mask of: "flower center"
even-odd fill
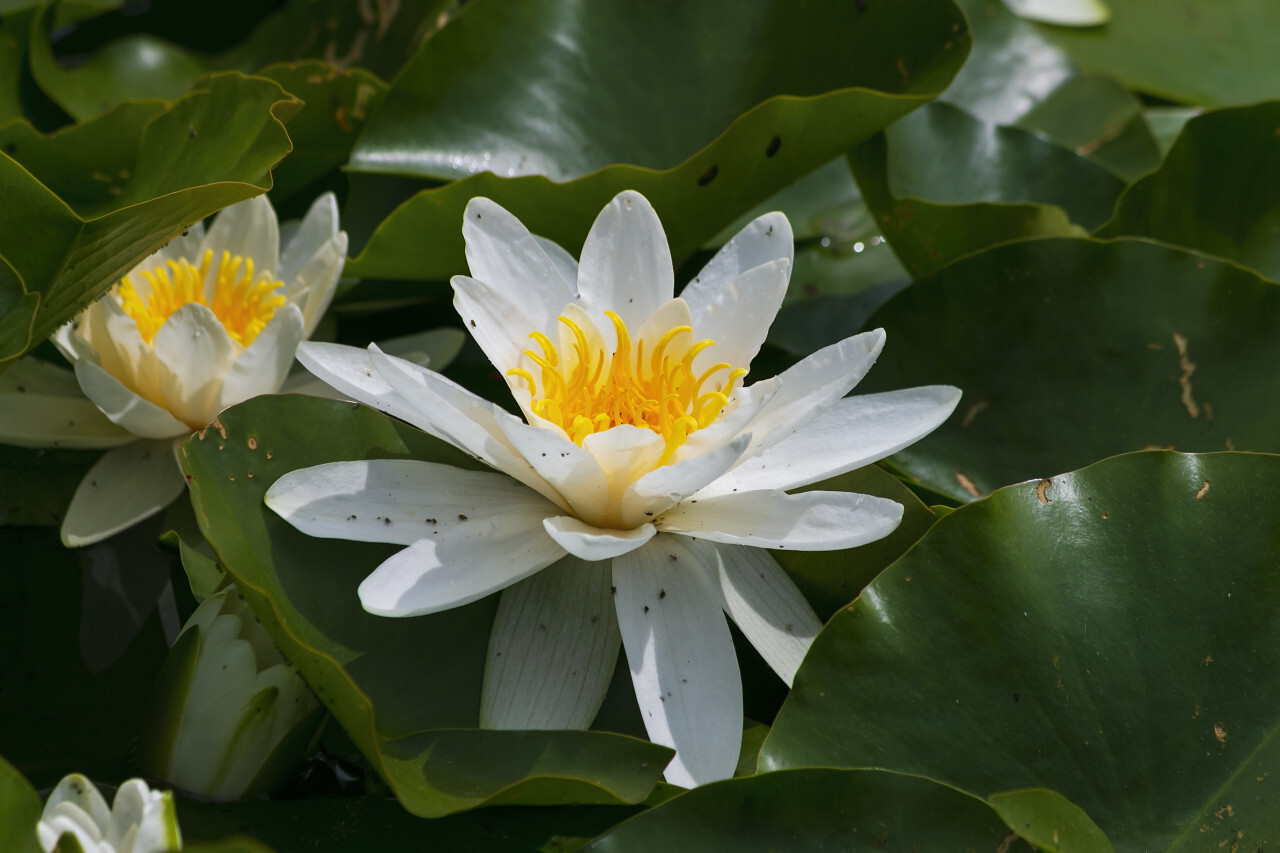
[[[587,436],[624,424],[649,429],[662,436],[666,447],[657,465],[665,465],[693,432],[711,424],[727,404],[735,383],[749,372],[744,368],[733,368],[727,363],[716,363],[695,375],[692,364],[699,353],[715,344],[710,338],[694,342],[690,325],[670,327],[651,346],[641,337],[633,347],[627,327],[618,315],[611,311],[605,313],[615,328],[617,343],[615,353],[608,354],[596,333],[594,344],[578,322],[562,314],[558,320],[572,336],[567,357],[562,360],[555,344],[540,331],[529,334],[542,351],[525,350],[540,372],[540,381],[528,369],[509,369],[508,375],[520,377],[530,386],[533,413],[563,428],[579,447]]]
[[[243,346],[249,346],[270,320],[276,309],[285,304],[285,297],[275,293],[284,284],[264,273],[255,283],[253,260],[224,252],[215,274],[211,301],[205,299],[205,280],[213,259],[213,250],[206,250],[198,268],[185,259],[171,260],[150,270],[138,271],[151,287],[145,301],[138,293],[128,275],[116,286],[124,310],[134,319],[144,340],[149,344],[166,320],[182,306],[192,303],[202,304],[211,309],[230,337]]]

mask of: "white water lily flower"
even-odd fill
[[[860,334],[820,350],[773,379],[742,383],[786,292],[793,251],[790,225],[779,212],[759,217],[729,242],[676,299],[668,245],[656,213],[642,195],[624,191],[603,210],[588,235],[579,264],[488,199],[473,199],[465,212],[464,233],[472,275],[454,277],[455,305],[473,337],[505,377],[526,418],[521,420],[442,377],[378,350],[303,343],[298,358],[308,369],[347,394],[446,440],[502,473],[476,472],[421,461],[383,460],[336,462],[285,474],[267,493],[267,505],[308,535],[406,545],[365,579],[358,591],[366,611],[393,617],[433,613],[502,592],[490,641],[480,725],[508,729],[586,728],[601,704],[622,640],[646,728],[652,741],[677,749],[665,778],[684,787],[729,777],[738,758],[743,719],[740,676],[725,613],[788,685],[820,625],[810,606],[765,549],[846,549],[883,537],[898,526],[903,507],[888,499],[842,492],[785,492],[876,461],[924,436],[945,420],[960,399],[957,388],[939,386],[844,398],[874,362],[884,342],[883,331]]]
[[[173,455],[174,444],[211,423],[222,409],[260,394],[281,390],[299,342],[313,333],[332,297],[344,263],[348,237],[339,228],[335,197],[329,192],[317,200],[282,249],[276,216],[265,195],[228,207],[215,218],[207,234],[201,222],[139,264],[109,292],[56,333],[53,340],[74,367],[74,380],[67,370],[26,359],[0,377],[5,410],[0,413],[0,442],[29,447],[111,448],[86,474],[74,495],[62,525],[62,540],[69,546],[88,545],[127,528],[167,506],[184,489],[184,479]]]
[[[73,836],[84,853],[170,853],[182,850],[182,841],[171,792],[152,791],[141,779],[129,779],[118,789],[111,808],[91,781],[78,773],[63,778],[48,799],[36,828],[38,842],[45,853],[53,853],[64,833]]]
[[[301,676],[282,656],[235,586],[231,586],[205,599],[188,619],[158,676],[139,750],[139,764],[147,774],[190,792],[220,800],[248,798],[274,788],[293,771],[325,714]]]

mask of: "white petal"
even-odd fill
[[[667,781],[687,788],[732,776],[738,758],[742,728],[742,695],[740,674],[732,641],[721,607],[719,593],[711,584],[705,566],[676,538],[665,536],[654,539],[643,548],[613,559],[613,579],[618,621],[641,714],[650,740],[677,750],[665,773]]]
[[[0,394],[16,393],[29,393],[48,396],[83,398],[73,370],[30,356],[19,359],[0,375]]]
[[[558,264],[547,252],[544,242],[534,237],[517,218],[489,199],[478,197],[468,203],[464,216],[463,233],[471,276],[504,296],[535,324],[523,332],[551,327],[566,304],[577,299],[576,278],[565,280],[563,260]]]
[[[62,542],[69,547],[77,547],[97,542],[125,529],[167,507],[185,489],[185,480],[173,456],[171,440],[150,440],[136,442],[107,451],[87,472],[77,488],[69,506],[61,528]]]
[[[368,351],[345,345],[304,341],[298,347],[295,354],[298,360],[307,370],[348,399],[359,402],[410,423],[417,414],[416,408],[396,392],[374,367]]]
[[[339,233],[339,211],[334,193],[326,192],[315,200],[299,225],[292,233],[281,249],[279,267],[276,273],[279,279],[289,285],[293,284],[299,272],[320,250],[327,243]]]
[[[456,446],[489,465],[513,477],[554,501],[561,502],[559,494],[510,443],[501,427],[502,423],[521,423],[512,414],[464,389],[442,376],[410,362],[384,354],[374,345],[370,345],[369,356],[378,373],[408,405],[407,413],[401,416],[419,428]]]
[[[1072,27],[1089,27],[1100,26],[1110,21],[1110,11],[1107,5],[1099,0],[1005,0],[1006,5],[1016,14],[1028,20],[1052,25]]]
[[[613,674],[621,641],[612,598],[610,566],[607,562],[587,563],[569,555],[531,577],[503,590],[490,637],[480,713],[481,728],[532,730],[563,729],[585,730],[596,716]]]
[[[610,497],[610,485],[595,457],[589,452],[566,438],[561,431],[530,426],[514,418],[498,419],[498,425],[516,452],[548,483],[554,488],[568,506],[580,513],[597,511],[608,504]]]
[[[864,377],[876,360],[884,345],[886,337],[882,328],[852,336],[814,352],[776,377],[782,385],[751,426],[755,438],[753,449],[760,449],[781,439],[812,421],[815,414],[825,411],[833,402],[843,397]]]
[[[65,834],[74,837],[80,845],[81,853],[117,853],[102,843],[102,832],[83,811],[68,803],[61,803],[51,809],[47,808],[37,826],[37,837],[42,849],[48,853],[54,853],[58,848],[59,839]]]
[[[200,303],[188,303],[170,315],[157,332],[152,342],[158,363],[160,391],[170,412],[179,420],[197,429],[211,422],[219,411],[218,402],[223,378],[233,364],[238,349],[212,310]]]
[[[137,395],[92,361],[82,359],[76,362],[75,369],[77,379],[86,396],[113,422],[139,437],[152,439],[171,438],[190,433],[192,428],[178,420],[167,410]]]
[[[151,345],[143,338],[133,317],[126,313],[114,296],[109,294],[92,305],[84,314],[84,329],[95,351],[97,363],[127,386],[145,398],[160,399],[159,370],[156,355]]]
[[[854,547],[888,536],[901,522],[903,507],[892,500],[857,493],[814,491],[791,495],[778,491],[763,490],[728,494],[707,498],[691,498],[666,513],[656,524],[661,531],[682,534],[711,541],[755,547],[803,550],[836,550]]]
[[[700,457],[692,457],[679,462],[658,468],[642,476],[627,488],[622,501],[622,516],[624,520],[636,519],[640,521],[651,520],[720,477],[735,465],[751,441],[751,434],[743,434],[719,449]]]
[[[535,346],[528,336],[532,331],[548,331],[522,311],[520,307],[495,288],[483,282],[456,274],[450,281],[454,290],[454,308],[465,322],[465,327],[497,370],[506,378],[507,371],[519,367],[523,351]]]
[[[411,616],[437,612],[472,602],[526,578],[563,557],[566,552],[543,533],[537,512],[510,513],[476,522],[461,523],[432,539],[423,539],[386,560],[360,584],[358,591],[364,608],[374,614],[388,616]]]
[[[631,530],[620,530],[597,528],[570,516],[559,516],[545,519],[543,525],[548,535],[564,550],[581,559],[588,561],[606,560],[639,548],[652,538],[656,531],[653,525],[647,523]]]
[[[788,686],[792,685],[795,673],[822,625],[812,608],[791,579],[766,550],[690,539],[687,546],[711,571],[719,586],[725,610],[764,659]]]
[[[785,259],[789,269],[793,263],[794,242],[792,229],[785,215],[780,212],[771,212],[758,217],[746,226],[724,245],[711,260],[682,290],[681,295],[690,305],[695,318],[720,299],[720,294],[745,272],[778,259]]]
[[[715,300],[707,303],[693,317],[694,334],[698,340],[713,339],[717,344],[700,352],[693,363],[694,373],[700,373],[717,363],[726,362],[733,368],[749,366],[763,343],[785,295],[790,271],[787,259],[778,259],[749,270],[719,291]]]
[[[327,463],[286,473],[267,490],[265,503],[294,527],[310,536],[410,545],[424,538],[433,537],[467,524],[497,524],[508,515],[533,524],[560,511],[558,507],[506,475],[485,471],[468,471],[451,466],[417,460],[364,460]]]
[[[0,392],[0,443],[32,448],[103,449],[134,441],[137,437],[107,419],[98,408],[81,394],[76,386],[77,397],[69,397],[23,392]]]
[[[624,191],[616,196],[600,213],[586,238],[579,266],[578,287],[583,307],[594,318],[610,310],[618,314],[630,330],[639,327],[646,318],[674,296],[674,275],[669,248],[660,220],[650,203],[635,191]],[[611,325],[605,335],[611,336]]]
[[[842,399],[788,437],[778,441],[710,485],[705,492],[709,495],[764,489],[788,489],[816,482],[877,461],[913,443],[933,431],[949,417],[960,399],[961,392],[952,386],[923,386],[915,388]]]
[[[259,195],[226,208],[216,216],[202,244],[200,255],[207,249],[212,249],[214,253],[213,265],[220,263],[222,252],[227,250],[233,256],[237,255],[252,259],[256,275],[268,272],[278,276],[279,258],[279,229],[276,215],[266,195]]]
[[[332,300],[344,266],[348,244],[348,238],[345,232],[339,232],[324,244],[294,277],[286,292],[290,299],[300,304],[304,321],[304,336],[309,337],[315,330]]]
[[[569,252],[557,243],[547,238],[535,235],[535,238],[546,254],[559,271],[574,299],[578,298],[577,286],[578,270],[578,262]]]
[[[303,337],[303,316],[295,305],[284,305],[278,309],[266,326],[234,362],[223,378],[216,407],[218,411],[258,395],[275,393],[280,390],[294,361],[294,354]]]
[[[678,449],[674,457],[677,462],[714,452],[747,431],[752,434],[752,444],[748,449],[759,443],[757,436],[757,420],[767,414],[771,408],[770,402],[783,386],[779,377],[771,377],[744,388],[740,388],[731,396],[729,404],[715,421],[691,434],[685,444]]]
[[[81,774],[74,773],[63,777],[51,793],[45,805],[42,819],[50,815],[53,810],[63,803],[73,806],[87,816],[94,829],[101,833],[107,826],[111,813],[106,801],[93,783]]]
[[[621,494],[626,487],[652,469],[664,451],[665,443],[660,435],[651,430],[627,424],[623,424],[586,436],[581,447],[595,459],[612,489]]]

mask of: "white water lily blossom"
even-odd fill
[[[222,409],[257,395],[281,391],[299,343],[313,332],[333,296],[345,258],[348,237],[339,228],[335,197],[329,192],[318,199],[282,247],[277,217],[265,195],[225,208],[206,231],[200,222],[139,264],[109,291],[52,338],[75,372],[25,359],[0,378],[0,442],[32,447],[110,448],[82,479],[62,524],[62,541],[70,547],[91,544],[128,527],[167,506],[184,489],[184,479],[173,455],[174,444],[211,423]]]
[[[172,793],[152,790],[140,779],[130,779],[120,786],[110,809],[94,784],[81,774],[72,774],[63,778],[50,795],[35,830],[40,848],[47,853],[53,853],[63,835],[73,835],[83,853],[172,853],[183,848]]]
[[[302,344],[298,360],[340,391],[462,448],[497,472],[469,471],[423,461],[377,460],[335,462],[285,474],[266,493],[268,506],[308,535],[407,545],[379,566],[358,587],[366,611],[404,617],[444,610],[502,591],[490,640],[481,706],[481,726],[509,729],[587,728],[599,709],[622,642],[648,736],[677,750],[665,773],[668,781],[688,787],[731,776],[738,758],[743,719],[740,675],[725,613],[788,685],[821,624],[808,603],[765,549],[843,550],[881,538],[897,528],[903,509],[897,502],[858,493],[790,490],[874,462],[928,434],[950,415],[960,391],[942,385],[845,398],[882,350],[883,331],[856,335],[812,354],[779,376],[745,385],[743,381],[786,292],[794,249],[790,225],[776,212],[748,224],[675,298],[672,260],[657,213],[641,195],[624,191],[602,210],[586,240],[579,263],[557,245],[535,237],[513,216],[487,198],[470,201],[463,231],[472,276],[454,276],[455,305],[472,336],[503,375],[524,414],[523,420],[436,374],[381,352],[324,344]]]

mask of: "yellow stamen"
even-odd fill
[[[614,312],[604,312],[614,328],[617,345],[611,354],[592,339],[578,322],[563,314],[559,319],[570,334],[573,357],[565,362],[548,336],[537,330],[529,335],[540,351],[526,350],[524,354],[538,370],[514,368],[507,373],[524,381],[531,395],[531,409],[537,415],[561,427],[580,446],[588,436],[624,424],[652,430],[662,436],[665,446],[657,464],[667,465],[693,432],[710,426],[726,407],[737,383],[748,371],[744,368],[733,368],[727,363],[716,363],[697,375],[692,366],[698,355],[715,343],[709,339],[694,341],[691,327],[683,325],[670,328],[648,347],[643,339],[633,341],[624,321]],[[720,374],[722,382],[712,385],[711,380]]]
[[[165,321],[182,306],[191,303],[203,304],[212,311],[232,339],[247,347],[265,327],[277,309],[286,303],[286,298],[276,293],[284,284],[267,274],[260,274],[255,282],[253,260],[224,252],[215,272],[211,300],[205,300],[205,282],[213,260],[213,250],[206,250],[199,266],[195,266],[185,259],[169,260],[166,265],[139,271],[151,290],[145,302],[127,275],[115,287],[123,309],[133,318],[144,340],[149,344]]]

